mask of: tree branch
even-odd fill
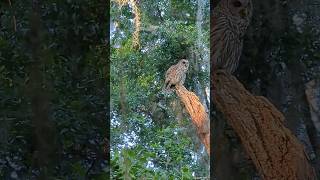
[[[213,84],[214,102],[218,110],[222,113],[239,137],[246,151],[254,163],[262,178],[266,180],[283,179],[287,179],[298,180],[303,179],[308,180],[312,180],[316,179],[316,175],[314,169],[309,163],[303,147],[297,139],[284,125],[285,118],[268,100],[260,96],[254,96],[244,88],[242,84],[233,76],[223,71],[217,71],[213,78]]]
[[[176,93],[179,97],[182,102],[185,106],[191,118],[192,122],[196,127],[197,132],[198,136],[205,147],[208,154],[210,155],[210,132],[209,119],[208,115],[205,110],[204,106],[201,103],[199,99],[194,93],[189,91],[182,85],[176,85]]]

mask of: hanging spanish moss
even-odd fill
[[[141,16],[140,11],[137,5],[137,4],[136,0],[115,0],[115,3],[116,1],[118,5],[119,3],[120,8],[125,5],[129,5],[132,9],[133,10],[133,14],[135,15],[134,19],[135,31],[134,31],[132,36],[133,40],[133,46],[135,49],[139,49],[140,47],[140,34]]]

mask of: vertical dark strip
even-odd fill
[[[107,164],[109,168],[110,166],[110,125],[110,1],[108,0],[107,3],[107,23],[106,25],[108,26],[106,36],[107,34],[107,45],[106,49],[107,53],[106,74],[106,93],[107,91],[106,100],[107,106],[106,110],[107,122],[107,127],[106,125],[107,131],[106,146],[105,153],[106,151]],[[110,173],[110,171],[108,172]],[[110,174],[109,175],[110,178]]]
[[[34,129],[33,133],[34,135],[34,150],[32,154],[32,167],[38,171],[37,175],[39,179],[48,179],[53,170],[53,162],[55,158],[55,128],[53,122],[50,121],[49,114],[50,104],[49,95],[45,86],[45,82],[44,75],[41,69],[43,67],[45,58],[42,52],[41,47],[42,38],[41,37],[41,21],[40,2],[37,0],[32,0],[32,10],[30,22],[31,27],[28,42],[30,46],[31,52],[32,62],[29,67],[30,83],[27,88],[31,99],[32,118],[32,122]]]
[[[213,159],[214,155],[213,146],[214,145],[213,140],[213,133],[212,133],[214,128],[213,127],[213,110],[214,106],[213,95],[213,87],[212,80],[213,74],[212,70],[213,70],[212,56],[212,52],[210,49],[210,111],[210,119],[210,148],[211,146],[210,153],[210,179],[213,179],[214,175],[213,166]],[[213,28],[213,20],[212,16],[216,1],[214,0],[210,0],[210,37],[210,48],[211,49],[213,41],[213,40],[211,37],[211,31]]]

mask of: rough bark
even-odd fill
[[[200,100],[194,93],[187,90],[184,86],[180,85],[176,85],[176,93],[179,97],[181,101],[184,105],[191,118],[193,124],[195,125],[197,132],[199,138],[204,145],[208,154],[210,154],[210,134],[209,117],[205,110],[205,107],[201,104]]]
[[[218,71],[213,77],[213,96],[214,102],[217,108],[224,116],[227,121],[231,126],[239,137],[244,148],[256,167],[262,178],[266,180],[282,179],[293,180],[298,180],[303,179],[308,180],[312,180],[316,179],[315,171],[309,163],[303,147],[297,139],[284,125],[285,118],[268,100],[261,96],[254,96],[246,90],[240,82],[234,77],[222,71]]]
[[[279,65],[273,64],[269,66],[273,69],[269,81],[273,81],[266,88],[264,96],[280,111],[282,112],[286,119],[285,124],[304,146],[309,158],[312,160],[316,157],[314,149],[311,142],[312,140],[310,135],[313,134],[311,119],[309,113],[308,108],[308,104],[305,97],[304,92],[304,81],[301,75],[307,71],[305,66],[299,62],[292,63],[282,63]],[[278,74],[279,70],[281,70],[281,74]],[[250,89],[248,89],[251,93]]]

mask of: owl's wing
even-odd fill
[[[239,34],[235,34],[236,29],[231,30],[232,26],[228,23],[230,23],[226,16],[221,16],[221,14],[217,13],[215,14],[214,15],[214,22],[212,32],[211,30],[212,46],[212,48],[211,46],[212,51],[213,69],[224,69],[230,72],[234,72],[238,65],[239,59],[241,55],[242,45],[242,40],[240,40]]]
[[[176,69],[176,65],[173,65],[167,70],[165,75],[166,79],[170,77],[172,77],[172,75]]]
[[[243,44],[242,41],[234,36],[233,32],[232,32],[228,30],[224,32],[221,35],[222,38],[218,41],[217,42],[214,48],[215,52],[213,54],[213,63],[214,69],[218,68],[224,69],[230,72],[234,72],[238,65],[238,64],[241,54]]]
[[[166,71],[165,76],[165,81],[163,89],[164,92],[167,92],[171,89],[167,87],[170,86],[171,86],[172,82],[170,81],[172,81],[172,77],[175,70],[175,65],[173,65]]]
[[[213,16],[213,27],[210,34],[212,42],[211,50],[212,52],[211,56],[212,55],[211,59],[213,60],[213,64],[214,68],[220,64],[221,64],[220,60],[223,49],[226,45],[225,45],[227,42],[227,27],[228,27],[227,23],[227,19],[223,18],[225,17],[220,17],[220,14],[218,13],[214,13]]]

